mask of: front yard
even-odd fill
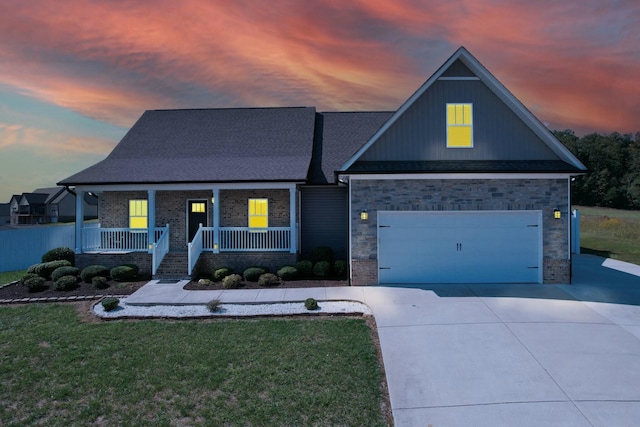
[[[0,425],[236,425],[240,426],[303,425],[351,425],[382,426],[389,422],[382,370],[373,340],[374,336],[365,319],[296,319],[221,321],[133,321],[87,322],[80,320],[78,307],[82,317],[88,316],[86,304],[38,304],[0,307]]]

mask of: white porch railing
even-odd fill
[[[227,251],[290,251],[290,227],[272,227],[259,231],[245,227],[219,227],[219,233],[218,248],[220,252]],[[207,227],[203,229],[203,250],[211,251],[215,250],[214,235],[214,228]]]
[[[197,262],[203,250],[203,228],[201,223],[199,227],[192,240],[188,245],[188,274],[190,277]]]
[[[111,228],[94,227],[83,227],[82,232],[82,248],[83,252],[149,252],[149,240],[148,236],[150,229]],[[164,227],[156,227],[154,230],[156,242],[168,228]]]
[[[157,239],[152,248],[152,275],[155,275],[162,261],[165,256],[169,251],[169,224],[167,224],[166,228],[162,229],[160,236]]]

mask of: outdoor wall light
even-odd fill
[[[554,209],[553,214],[554,212],[554,218],[556,219],[560,219],[561,217],[561,212],[558,208]]]
[[[211,203],[214,204],[215,204],[215,197],[212,197],[211,199]]]
[[[367,221],[368,219],[368,213],[366,209],[363,209],[360,214],[360,217],[362,221]]]

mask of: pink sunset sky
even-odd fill
[[[578,134],[640,131],[640,1],[529,1],[472,0],[454,1],[396,0],[283,0],[79,1],[28,0],[19,2],[5,1],[0,6],[0,203],[9,201],[11,195],[46,187],[104,158],[146,109],[276,106],[316,106],[320,111],[363,110],[395,110],[462,44],[551,129],[572,129]]]

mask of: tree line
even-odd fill
[[[620,209],[640,209],[640,131],[634,135],[617,133],[605,134],[592,133],[578,138],[572,130],[553,131],[554,135],[588,168],[588,174],[577,177],[572,186],[572,202],[577,205],[609,207]]]

